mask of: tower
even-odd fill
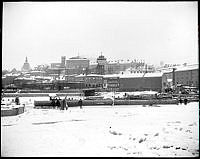
[[[96,70],[97,74],[104,75],[105,73],[105,72],[106,58],[102,55],[102,51],[101,54],[97,59],[97,65]]]
[[[61,56],[61,67],[65,67],[66,61],[66,57],[65,56]]]
[[[30,63],[29,65],[28,60],[26,56],[25,63],[23,65],[22,70],[21,68],[22,72],[27,72],[31,70]]]

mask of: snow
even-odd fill
[[[67,157],[84,156],[92,156],[101,157],[105,156],[134,157],[174,157],[179,156],[184,157],[199,156],[199,104],[194,102],[187,105],[159,105],[155,107],[153,106],[127,106],[123,105],[119,106],[86,106],[81,109],[78,107],[69,107],[68,110],[48,109],[33,109],[32,100],[31,98],[30,102],[27,98],[21,101],[27,104],[24,113],[17,116],[7,117],[1,117],[1,156],[5,157],[10,156],[44,156],[48,157],[55,156]]]
[[[162,77],[162,73],[161,73],[155,72],[157,73],[134,73],[120,74],[119,77],[122,78],[129,78],[144,77]]]
[[[192,65],[182,66],[176,67],[178,68],[174,71],[181,71],[194,70],[199,68],[199,65],[197,64]]]

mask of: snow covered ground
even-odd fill
[[[86,156],[93,156],[97,157],[106,156],[132,157],[136,156],[143,157],[174,157],[179,156],[184,157],[199,156],[199,103],[190,103],[187,105],[159,105],[155,107],[153,106],[113,106],[88,106],[81,109],[78,107],[71,107],[67,110],[45,109],[33,109],[33,100],[27,98],[27,102],[23,99],[27,106],[24,114],[11,117],[1,117],[1,156]]]

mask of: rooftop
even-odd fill
[[[69,60],[87,60],[89,59],[78,56],[73,57],[69,58]]]
[[[162,73],[134,73],[130,74],[122,74],[121,73],[120,78],[133,78],[136,77],[134,78],[141,77],[162,77]]]

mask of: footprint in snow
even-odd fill
[[[108,132],[114,135],[122,135],[122,133],[118,133],[115,131],[111,131],[111,130]]]
[[[137,142],[141,143],[145,141],[146,139],[145,137],[144,139],[142,138]]]
[[[170,148],[172,146],[164,145],[163,148]]]
[[[158,133],[157,133],[153,136],[158,136],[160,134]]]

